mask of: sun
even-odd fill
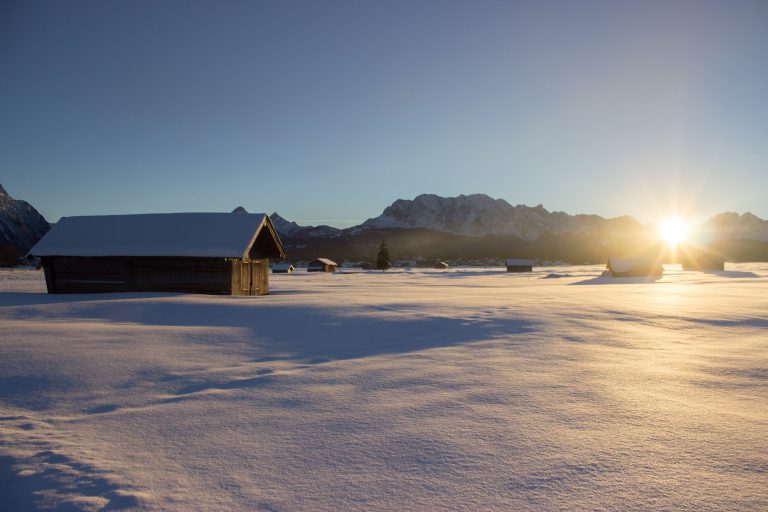
[[[672,217],[663,221],[659,226],[659,237],[672,247],[684,242],[688,234],[689,228],[688,224],[678,217]]]

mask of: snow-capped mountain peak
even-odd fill
[[[597,222],[606,220],[596,216],[572,216],[559,212],[551,213],[540,204],[534,207],[522,205],[513,206],[503,199],[495,199],[485,194],[460,195],[456,197],[442,197],[431,194],[422,194],[411,200],[397,200],[378,217],[369,219],[359,227],[363,229],[408,228],[420,228],[471,236],[494,235],[513,235],[526,240],[536,240],[545,232],[558,233],[583,230],[581,224],[587,224],[591,227]]]

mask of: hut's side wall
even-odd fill
[[[716,256],[708,255],[690,255],[692,256],[682,258],[682,268],[685,270],[707,270],[724,271],[724,259]]]
[[[224,258],[130,258],[129,262],[133,275],[132,291],[157,291],[220,294],[230,294],[231,266]]]
[[[612,277],[644,277],[659,276],[663,275],[663,269],[656,268],[650,267],[639,267],[624,271],[617,271],[609,268],[609,271]]]
[[[314,265],[314,266],[311,265],[307,267],[307,271],[310,272],[335,272],[336,270],[336,266],[334,265],[322,264],[322,266],[318,265]]]
[[[49,293],[77,293],[146,291],[199,293],[214,294],[231,294],[231,263],[223,258],[140,257],[46,257],[42,259]]]
[[[96,258],[74,257],[43,257],[42,261],[49,293],[83,293],[106,292],[125,292],[130,290],[130,272],[127,258]]]
[[[525,272],[532,272],[532,267],[530,266],[507,266],[507,272],[518,272],[516,273]]]

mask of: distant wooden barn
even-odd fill
[[[293,265],[291,264],[285,263],[281,263],[283,264],[277,264],[272,267],[272,272],[275,273],[292,273],[295,269]]]
[[[687,251],[681,258],[681,263],[684,270],[691,270],[704,271],[708,270],[713,271],[723,271],[725,261],[723,257],[715,253],[707,251]]]
[[[605,274],[614,277],[636,277],[659,276],[663,275],[663,266],[657,260],[642,258],[627,259],[619,258],[609,258],[607,264]]]
[[[449,267],[450,266],[446,263],[441,261],[441,262],[436,263],[434,267],[436,269],[448,269]]]
[[[506,259],[506,266],[507,272],[531,272],[535,263],[534,260],[526,259]]]
[[[307,269],[308,272],[336,272],[337,265],[334,261],[324,258],[317,258],[309,263]]]
[[[280,239],[268,216],[263,214],[195,213],[63,217],[30,251],[30,255],[41,258],[49,293],[130,292],[179,292],[233,295],[263,295],[268,293],[268,258],[284,258],[285,254]]]

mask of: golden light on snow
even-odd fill
[[[684,241],[688,234],[689,228],[688,224],[678,217],[672,217],[663,221],[659,226],[659,237],[671,246],[676,246]]]

